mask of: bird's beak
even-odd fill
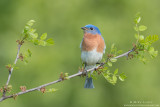
[[[87,28],[85,27],[81,27],[82,30],[87,30]]]

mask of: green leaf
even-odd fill
[[[159,40],[159,39],[158,35],[151,35],[153,36],[150,35],[146,37],[145,42],[149,44],[150,44],[150,45],[158,40]]]
[[[19,69],[19,67],[14,67],[14,71],[15,70]]]
[[[54,92],[58,90],[54,88],[53,88],[49,89],[45,92]]]
[[[68,77],[68,74],[70,73],[65,73],[64,76],[67,77]]]
[[[45,41],[40,40],[39,43],[39,45],[44,46],[46,46],[47,42]]]
[[[152,54],[154,51],[154,47],[150,47],[149,49],[149,53]]]
[[[45,40],[47,37],[47,33],[43,33],[45,34],[42,34],[40,38],[41,40]]]
[[[46,39],[47,45],[53,45],[54,43],[54,42],[52,38],[51,38],[47,40]]]
[[[24,61],[27,65],[28,62],[29,61],[25,59]]]
[[[110,66],[111,68],[112,64],[110,61],[109,61],[107,62],[108,66]]]
[[[110,70],[106,70],[108,71],[105,73],[110,74]]]
[[[95,71],[94,70],[92,74],[95,75],[98,73]]]
[[[137,31],[139,30],[138,27],[134,27],[134,30]]]
[[[89,73],[87,75],[89,79],[91,76],[91,74]]]
[[[124,78],[121,76],[119,76],[119,79],[122,81],[124,81]]]
[[[136,24],[140,23],[141,19],[142,18],[138,15],[135,19],[135,24]]]
[[[39,44],[39,40],[38,39],[34,39],[33,41],[34,45],[38,45]]]
[[[122,54],[123,51],[122,50],[118,50],[117,52],[118,54]]]
[[[138,29],[140,30],[138,31],[144,31],[148,28],[146,26],[142,25],[140,25]]]
[[[116,50],[117,52],[117,47],[116,49],[115,44],[112,44],[111,47],[111,51],[110,52],[115,54]]]
[[[148,51],[152,58],[156,57],[158,55],[158,51],[156,51],[155,52],[154,47],[150,47]]]
[[[35,35],[35,39],[39,38],[38,37],[38,33],[34,33]]]
[[[29,26],[25,26],[24,31],[23,33],[27,33],[30,28]]]
[[[116,75],[113,75],[112,80],[113,78],[113,80],[114,85],[117,81],[117,79]]]
[[[111,58],[110,61],[112,62],[116,62],[118,60],[115,58]]]
[[[115,46],[115,44],[112,44],[111,47],[112,50]]]
[[[158,35],[152,35],[151,38],[153,42],[154,40],[154,42],[158,40],[159,40],[159,39]]]
[[[95,77],[92,73],[91,75],[92,79],[96,80],[97,79],[96,76]]]
[[[30,58],[32,54],[30,50],[28,48],[28,54]]]
[[[118,67],[114,72],[115,76],[118,72]]]
[[[139,39],[142,40],[144,40],[144,36],[142,35],[140,35]]]
[[[31,36],[30,37],[34,39],[35,39],[39,36],[38,35],[33,33],[29,35]]]
[[[117,79],[116,75],[113,75],[111,78],[110,74],[106,73],[102,73],[105,79],[110,83],[114,85],[115,85],[116,81],[117,83]]]
[[[32,26],[33,25],[35,21],[33,20],[31,20],[27,22],[28,27],[29,26]]]
[[[119,75],[119,79],[122,81],[124,81],[125,80],[127,76],[123,73]]]
[[[104,77],[109,76],[111,74],[109,70],[106,71],[108,72],[104,72],[102,73]]]
[[[38,37],[38,33],[33,33],[29,35],[34,39],[37,39]]]
[[[106,73],[102,73],[106,80],[112,79],[111,78],[108,73],[104,72]]]
[[[136,35],[135,33],[135,37],[138,41],[139,37],[137,34]]]
[[[33,28],[28,31],[31,33],[35,33],[36,29],[33,29]]]
[[[158,51],[154,51],[153,55],[152,53],[152,58],[154,58],[158,55]]]
[[[14,67],[15,65],[16,64],[13,65],[9,64],[5,65],[9,67]]]
[[[108,68],[109,67],[105,67],[104,66],[103,71],[106,71]]]
[[[147,61],[148,60],[144,57],[140,57],[139,60],[143,62],[145,64]]]

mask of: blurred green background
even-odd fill
[[[69,74],[73,74],[77,72],[80,65],[81,67],[80,50],[79,46],[83,36],[83,31],[79,28],[88,24],[92,24],[98,26],[105,40],[107,47],[107,52],[111,44],[116,43],[117,47],[125,52],[132,48],[132,44],[135,40],[134,36],[135,32],[133,28],[134,25],[133,20],[136,13],[141,11],[142,19],[141,24],[147,25],[148,29],[142,34],[147,35],[160,34],[160,0],[0,0],[0,87],[5,84],[8,76],[8,72],[5,66],[10,63],[12,64],[15,59],[17,50],[17,45],[15,41],[20,38],[20,34],[25,25],[25,23],[33,18],[36,22],[34,26],[40,34],[47,32],[49,37],[54,39],[55,45],[49,47],[35,46],[30,43],[25,43],[22,48],[21,52],[25,51],[29,48],[32,52],[32,56],[27,65],[20,61],[18,61],[17,65],[19,69],[13,71],[10,83],[13,87],[12,93],[20,91],[19,86],[25,85],[28,89],[58,79],[60,72],[68,72]],[[144,64],[136,59],[130,60],[126,60],[126,58],[120,58],[117,63],[113,65],[113,70],[119,68],[119,72],[125,72],[128,77],[125,82],[119,82],[114,86],[105,80],[102,75],[98,76],[98,80],[94,80],[95,89],[83,89],[85,78],[76,77],[68,81],[63,82],[47,87],[48,88],[55,88],[59,90],[54,93],[47,93],[43,94],[37,91],[19,96],[16,100],[10,99],[4,101],[0,103],[0,107],[27,107],[31,106],[40,107],[48,107],[52,106],[59,107],[123,107],[124,104],[127,104],[131,101],[151,101],[155,104],[160,104],[160,82],[159,74],[160,76],[159,67],[160,61],[158,57],[152,60],[150,58],[148,63]],[[154,44],[155,48],[160,51],[160,43],[159,41]]]

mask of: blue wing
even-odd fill
[[[81,52],[82,50],[82,46],[83,38],[80,44]]]
[[[103,37],[104,36],[101,36],[104,41],[105,47],[104,45],[103,53],[105,53],[106,46],[105,41]]]

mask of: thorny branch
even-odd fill
[[[38,91],[44,87],[54,84],[58,83],[59,82],[64,81],[62,80],[64,79],[60,78],[57,80],[53,81],[49,83],[44,84],[40,86],[30,89],[27,90],[22,92],[18,92],[18,93],[6,96],[5,96],[4,92],[3,95],[0,99],[0,103],[1,102],[6,99],[11,98],[13,98],[20,95],[30,92],[38,90]],[[75,74],[71,75],[66,78],[70,79],[73,78],[77,76],[84,75],[84,73],[85,73],[98,69],[98,68],[103,66],[107,61],[102,63],[101,63],[97,66],[94,68],[86,70],[88,71],[83,72],[79,72]],[[127,52],[113,58],[117,59],[124,56],[128,57],[129,53],[133,52],[134,51],[134,47],[132,50],[130,50]],[[19,54],[19,52],[21,45],[18,45],[18,49],[17,56],[15,61],[15,65],[16,64]],[[12,68],[7,81],[6,85],[8,85],[11,75],[11,74],[13,70],[13,68]]]

